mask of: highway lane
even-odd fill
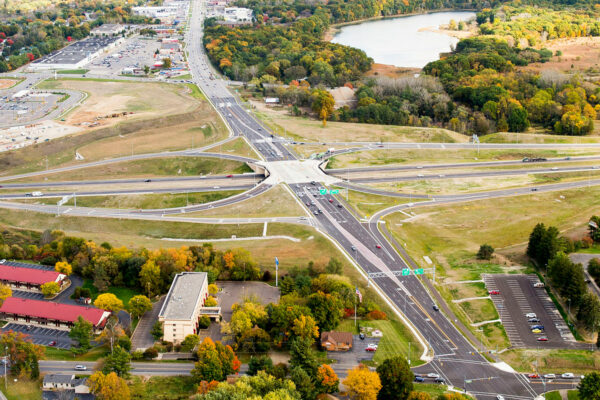
[[[472,167],[488,167],[518,165],[542,165],[548,163],[563,163],[587,161],[600,161],[600,156],[584,156],[580,157],[549,158],[544,162],[524,162],[520,160],[494,161],[471,162],[444,164],[425,164],[386,166],[376,166],[352,168],[345,168],[325,169],[324,172],[329,175],[335,175],[343,178],[347,174],[364,172],[406,171],[424,169],[446,169]]]
[[[460,178],[485,177],[522,175],[535,174],[550,174],[574,172],[590,172],[600,169],[596,166],[584,166],[582,167],[564,167],[520,169],[498,170],[472,172],[439,174],[424,174],[401,176],[388,176],[380,178],[354,178],[350,177],[350,181],[356,183],[396,182],[401,181],[432,180]]]
[[[97,180],[75,181],[53,181],[17,183],[12,183],[0,185],[1,189],[18,188],[37,188],[52,187],[75,186],[100,185],[146,183],[150,182],[157,183],[182,182],[193,182],[198,181],[200,182],[214,180],[224,180],[239,181],[250,180],[254,182],[259,182],[266,177],[262,174],[247,173],[245,174],[215,175],[191,176],[159,177],[145,178],[140,178]]]
[[[254,188],[255,184],[237,184],[228,186],[203,187],[173,188],[132,189],[91,191],[63,191],[44,193],[41,195],[34,197],[25,193],[12,193],[0,194],[0,199],[29,199],[52,198],[60,198],[66,196],[80,197],[99,196],[130,195],[158,194],[165,193],[171,194],[184,193],[217,192],[235,190],[248,190]],[[211,202],[214,207],[215,202]]]
[[[234,155],[217,153],[205,152],[201,149],[195,149],[193,150],[188,150],[165,152],[140,154],[120,157],[90,162],[74,164],[62,167],[8,176],[0,176],[0,181],[4,181],[21,179],[55,173],[68,172],[80,169],[106,165],[122,162],[159,158],[180,157],[203,157],[224,159],[250,163],[257,161],[251,158]],[[233,139],[229,138],[219,143],[223,144]],[[212,148],[216,144],[212,144],[207,148]]]
[[[567,148],[584,149],[596,149],[600,148],[600,143],[498,143],[482,143],[478,144],[468,143],[451,143],[429,142],[385,142],[383,143],[371,142],[303,142],[308,145],[315,144],[330,146],[352,146],[355,148],[349,149],[342,149],[334,151],[333,154],[342,154],[345,152],[386,149],[466,149],[475,151],[485,149],[563,149]]]

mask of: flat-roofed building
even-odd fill
[[[90,34],[94,36],[114,36],[119,34],[126,29],[124,25],[116,24],[104,24],[97,27],[90,31]]]
[[[205,301],[208,297],[208,280],[207,273],[203,272],[184,272],[176,275],[173,281],[163,305],[159,313],[159,319],[163,324],[163,340],[179,344],[187,335],[196,334],[198,331],[198,322],[199,318],[203,313],[203,306]]]

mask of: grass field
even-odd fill
[[[156,209],[182,207],[189,205],[200,204],[220,200],[243,192],[233,190],[232,191],[210,192],[203,192],[183,194],[179,193],[175,194],[159,194],[137,195],[101,196],[86,196],[77,198],[77,206],[82,207],[95,207],[112,208],[135,209]],[[56,204],[57,199],[53,198],[43,198],[32,201],[36,203]],[[63,205],[68,206],[73,206],[76,199],[70,199]]]
[[[123,287],[117,287],[113,286],[109,287],[106,293],[110,293],[114,294],[117,298],[121,300],[126,308],[130,299],[135,296],[141,293],[135,291],[129,288]],[[85,279],[82,287],[90,289],[92,301],[94,301],[98,296],[100,294],[97,288],[93,285],[93,281],[90,279]]]
[[[547,392],[544,396],[546,400],[562,400],[562,398],[561,394],[557,391],[550,391],[552,392]]]
[[[244,173],[253,171],[245,163],[237,161],[214,158],[190,157],[167,157],[151,159],[128,161],[78,169],[72,171],[46,174],[30,178],[17,180],[20,182],[36,182],[41,180],[48,181],[83,180],[122,178],[147,178],[169,176],[192,176],[234,174]]]
[[[483,143],[596,143],[600,142],[600,136],[596,135],[582,136],[575,136],[559,135],[539,133],[520,133],[499,132],[479,137],[482,144]]]
[[[397,205],[412,202],[414,203],[420,201],[419,199],[401,198],[396,198],[371,194],[350,190],[348,194],[348,202],[356,211],[360,217],[368,217],[372,215],[377,211]],[[344,192],[346,189],[340,188],[340,193],[339,197],[345,201],[346,197]]]
[[[430,128],[367,124],[335,122],[329,121],[325,128],[320,121],[304,117],[292,117],[284,111],[278,111],[267,109],[262,109],[257,114],[264,121],[277,133],[282,136],[287,136],[296,140],[313,141],[368,141],[373,142],[377,141],[390,142],[467,142],[469,137],[449,130],[438,128]]]
[[[82,355],[74,355],[70,350],[54,348],[55,347],[45,347],[45,359],[52,360],[77,361],[96,361],[101,358],[105,357],[109,352],[109,348],[105,346],[99,346],[92,348],[89,352]]]
[[[155,376],[150,378],[146,377],[142,378],[138,377],[133,377],[129,382],[129,386],[132,398],[138,400],[177,400],[190,398],[196,391],[197,385],[191,376],[185,376],[163,377]]]
[[[406,193],[436,195],[440,195],[464,193],[477,193],[477,192],[511,188],[563,182],[580,181],[584,181],[588,179],[597,179],[600,175],[600,171],[589,171],[585,172],[547,173],[524,174],[520,175],[459,178],[429,179],[392,182],[381,182],[370,184],[367,186],[389,191],[399,191]]]
[[[254,150],[247,142],[244,138],[237,138],[220,146],[209,149],[208,152],[216,152],[225,154],[229,154],[241,156],[255,159],[259,159],[258,154]]]
[[[573,156],[598,155],[598,151],[592,149],[586,150],[581,149],[577,150],[562,149],[558,150],[513,150],[509,149],[499,150],[482,150],[478,153],[475,147],[473,150],[457,149],[446,149],[442,151],[434,149],[397,149],[389,150],[385,149],[361,151],[359,152],[339,155],[332,158],[327,166],[328,169],[339,168],[347,168],[370,166],[421,164],[434,164],[485,161],[518,160],[528,157],[542,157],[549,158]]]
[[[41,380],[37,380],[33,381],[28,379],[23,378],[18,380],[17,382],[12,381],[8,384],[5,390],[4,384],[0,385],[0,389],[6,396],[8,400],[38,400],[42,398],[42,394],[41,387],[42,385]]]
[[[575,374],[583,374],[598,370],[600,367],[600,351],[578,350],[544,349],[540,350],[532,349],[513,349],[500,354],[501,359],[509,364],[519,372],[536,372],[536,363],[537,361],[539,373],[556,373],[571,372]]]
[[[191,94],[191,89],[184,85],[157,84],[153,83],[96,82],[84,80],[45,81],[44,86],[57,86],[86,91],[90,95],[82,106],[71,112],[64,123],[82,127],[81,123],[96,122],[101,123],[99,127],[13,151],[0,154],[0,171],[5,175],[46,169],[46,159],[49,167],[75,163],[75,153],[82,155],[86,162],[135,154],[179,150],[202,146],[223,139],[228,135],[223,123],[208,103],[194,98]],[[135,113],[131,115],[96,120],[96,118],[124,111]]]
[[[88,72],[90,70],[86,69],[72,69],[68,70],[62,70],[58,71],[58,74],[76,74],[74,75],[84,74]]]
[[[301,216],[306,215],[305,211],[291,195],[282,185],[278,185],[257,196],[234,204],[203,211],[189,213],[184,216],[188,217],[270,217]]]

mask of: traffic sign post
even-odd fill
[[[321,189],[319,190],[321,195],[326,195],[328,191],[326,190],[328,189]]]
[[[407,268],[403,269],[402,270],[402,276],[406,276],[410,275],[411,270]]]
[[[276,287],[278,287],[278,266],[279,264],[278,257],[275,257],[276,273]]]
[[[422,275],[424,272],[425,271],[421,268],[417,269],[415,269],[414,272],[415,275]]]
[[[339,192],[339,190],[337,189],[333,189],[335,190],[330,190],[330,194],[338,194]]]

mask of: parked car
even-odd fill
[[[4,264],[6,261],[6,259],[1,259],[0,262],[0,264]]]
[[[360,333],[359,336],[360,340],[364,340],[365,339],[365,335],[364,333]]]
[[[500,293],[500,291],[496,290],[490,290],[488,293],[491,295],[499,295]]]
[[[537,329],[532,329],[532,333],[542,333],[542,330],[535,328]]]
[[[537,341],[548,341],[548,338],[544,336],[540,337],[539,338],[538,336]]]
[[[542,325],[534,325],[530,327],[532,328],[530,329],[537,329],[544,330],[544,326]]]
[[[447,382],[445,380],[445,378],[439,377],[437,378],[436,378],[433,380],[437,383],[443,383]]]
[[[541,321],[537,318],[531,318],[527,320],[529,321],[527,322],[532,323],[538,323]]]
[[[421,376],[417,375],[415,375],[414,381],[417,382],[424,382],[425,380],[425,378]]]
[[[538,288],[543,288],[545,286],[544,283],[540,282],[538,282],[534,284],[533,287]]]
[[[52,341],[47,345],[52,346],[56,346],[56,341]]]
[[[537,315],[534,313],[528,313],[524,315],[526,316],[524,317],[529,318],[537,318]]]
[[[561,375],[561,378],[566,379],[573,379],[575,377],[573,373],[566,372]]]
[[[366,348],[365,350],[369,352],[375,352],[377,349],[377,345],[373,344],[369,344]]]
[[[556,377],[556,375],[552,373],[548,373],[550,374],[545,374],[542,376],[546,379],[555,379]]]
[[[438,378],[440,377],[439,374],[435,373],[428,373],[427,376],[429,378]]]

